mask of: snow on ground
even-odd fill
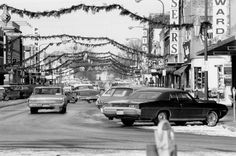
[[[146,156],[146,152],[145,150],[141,151],[135,150],[100,150],[82,149],[59,149],[61,150],[55,149],[21,149],[1,150],[0,148],[0,156]],[[178,156],[235,156],[236,154],[236,153],[230,153],[215,151],[203,151],[205,152],[200,151],[194,152],[195,151],[187,152],[177,151]]]
[[[223,125],[218,125],[214,127],[210,127],[205,125],[188,125],[184,126],[172,126],[174,132],[195,134],[202,135],[219,136],[236,137],[236,131],[234,131],[234,132],[227,128]],[[137,128],[148,129],[153,129],[151,130],[157,129],[157,126],[141,126]]]

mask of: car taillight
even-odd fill
[[[139,109],[139,105],[137,104],[130,104],[129,106],[130,108],[134,108]]]

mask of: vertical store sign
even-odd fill
[[[227,31],[227,26],[228,22],[227,18],[228,14],[228,9],[227,9],[229,4],[229,0],[213,0],[213,35],[214,39],[216,37],[220,37],[226,35]]]
[[[179,50],[179,43],[178,45],[179,39],[179,29],[177,28],[170,28],[170,54],[173,55],[177,55]],[[171,0],[171,4],[170,19],[170,24],[179,24],[179,0]]]

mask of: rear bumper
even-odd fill
[[[80,100],[97,100],[99,98],[95,96],[78,96],[77,99]]]
[[[46,109],[58,109],[62,108],[66,106],[64,103],[56,104],[45,104],[47,103],[43,104],[33,104],[32,103],[28,104],[28,107],[31,108]]]
[[[137,119],[139,118],[141,114],[141,110],[139,109],[126,107],[122,108],[124,107],[103,107],[101,111],[106,117],[111,118],[128,118]]]

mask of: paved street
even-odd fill
[[[69,104],[67,114],[62,114],[51,111],[41,111],[37,114],[34,115],[30,114],[28,109],[25,103],[2,108],[0,110],[0,154],[10,152],[8,153],[18,152],[25,153],[35,151],[39,152],[38,149],[43,149],[47,151],[48,148],[56,150],[61,149],[61,153],[68,151],[76,153],[79,149],[88,150],[87,153],[97,153],[106,152],[116,153],[119,155],[127,150],[131,153],[135,153],[141,155],[145,154],[146,145],[154,143],[153,130],[140,128],[141,125],[153,127],[152,123],[138,123],[133,127],[124,127],[118,120],[110,121],[105,118],[94,105],[83,102],[78,102],[75,104]],[[176,133],[176,138],[179,152],[183,154],[191,152],[200,152],[198,151],[207,152],[216,151],[226,153],[236,152],[235,148],[236,146],[236,141],[234,137],[212,136],[208,136],[184,133]],[[52,151],[49,152],[53,155]]]

